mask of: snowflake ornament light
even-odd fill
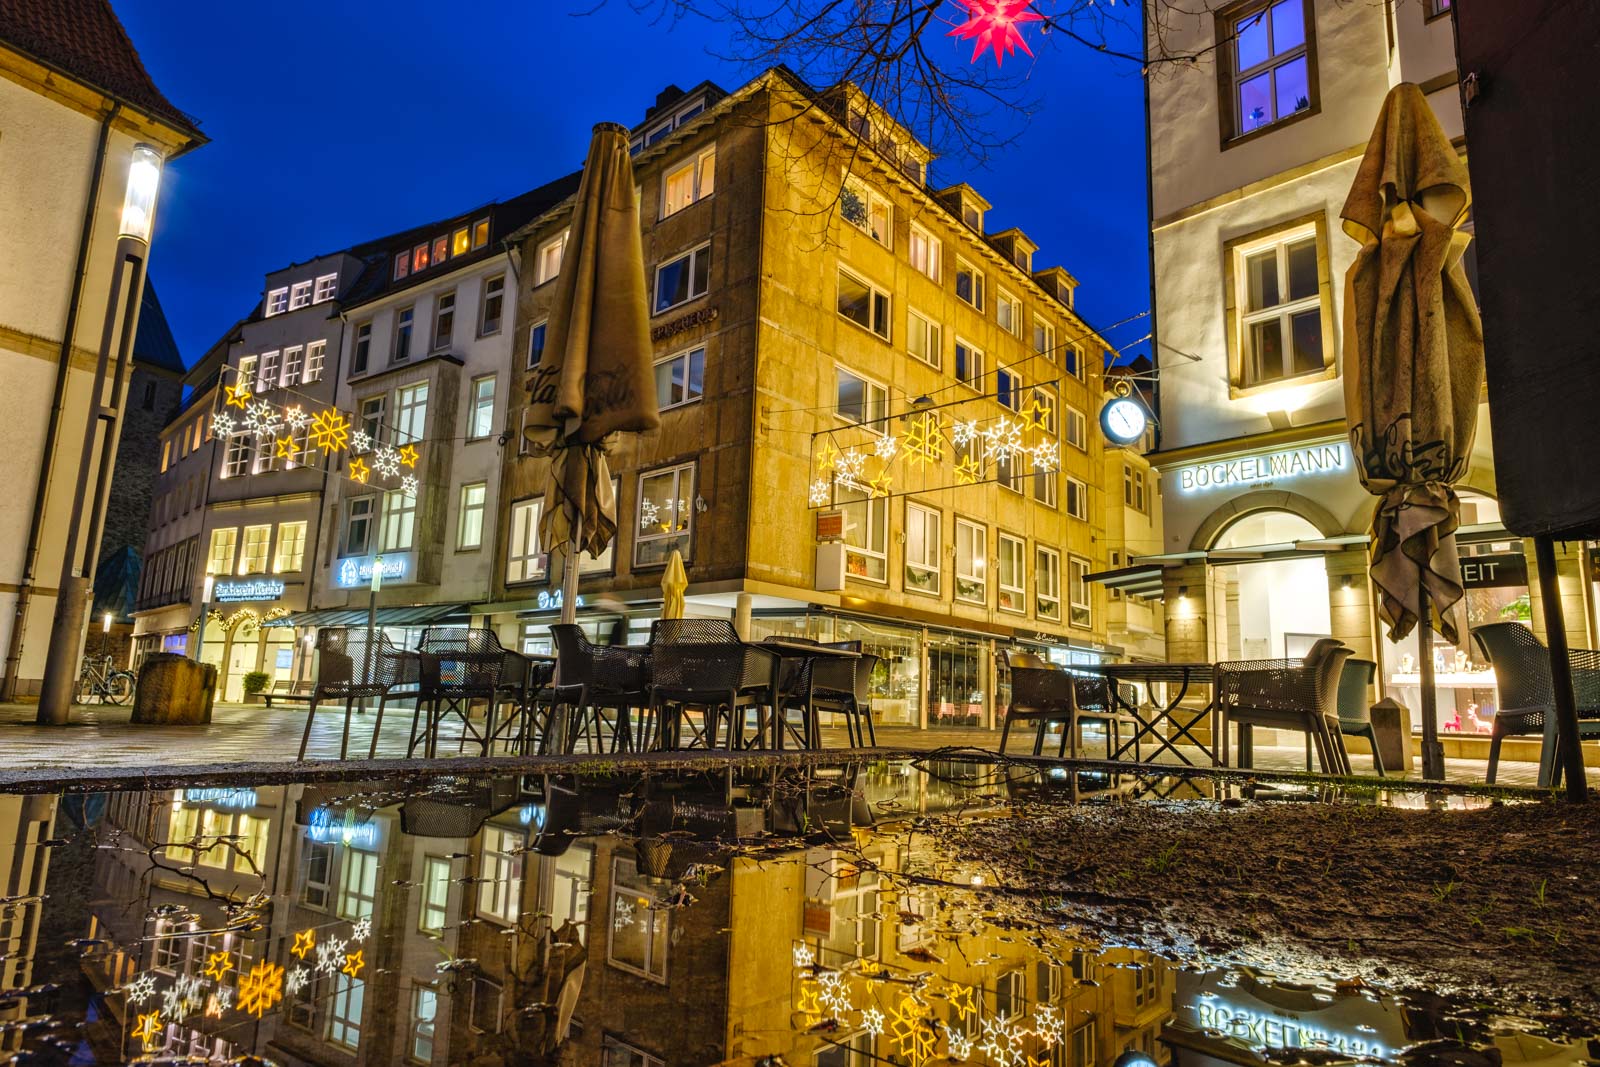
[[[259,1019],[275,1004],[282,999],[284,980],[284,968],[265,960],[256,963],[250,972],[241,976],[238,987],[239,1007],[241,1011],[253,1014]]]
[[[874,443],[874,453],[877,457],[886,461],[892,460],[898,452],[899,440],[891,434],[885,434],[877,439]]]
[[[808,945],[802,942],[795,945],[792,952],[793,961],[795,968],[809,968],[815,961],[815,957]]]
[[[660,509],[654,501],[647,498],[641,502],[640,519],[641,529],[648,529],[656,525],[660,514]]]
[[[179,987],[175,985],[166,990],[162,995],[162,1001],[161,1014],[170,1021],[181,1024],[188,1015],[188,1001]]]
[[[1029,450],[1032,464],[1035,470],[1047,471],[1057,469],[1059,465],[1059,449],[1056,444],[1049,442],[1041,442]]]
[[[289,995],[297,995],[306,985],[310,979],[311,970],[301,965],[287,975],[286,988]]]
[[[850,993],[846,975],[839,971],[828,971],[818,975],[819,989],[819,998],[822,1005],[837,1017],[851,1011]]]
[[[364,943],[371,934],[371,920],[369,916],[362,916],[353,924],[350,940],[354,943]]]
[[[951,435],[953,443],[959,447],[964,447],[972,442],[979,434],[977,422],[969,419],[955,422],[952,426]]]
[[[1064,1020],[1053,1005],[1042,1005],[1035,1011],[1033,1032],[1047,1048],[1052,1048],[1061,1043],[1064,1036]]]
[[[977,1047],[995,1062],[1003,1067],[1020,1063],[1022,1058],[1024,1030],[1016,1024],[1015,1020],[1003,1013],[982,1019],[982,1042]]]
[[[818,480],[811,484],[809,492],[809,502],[811,507],[820,507],[826,505],[830,498],[830,484],[825,480]]]
[[[401,480],[401,489],[406,496],[415,497],[417,494],[419,484],[417,478],[413,475],[407,474]]]
[[[883,1033],[885,1017],[882,1011],[875,1005],[864,1010],[861,1014],[861,1024],[863,1029],[872,1036],[877,1037]]]
[[[850,487],[858,487],[863,476],[866,459],[866,454],[853,450],[849,450],[840,454],[836,463],[835,482]]]
[[[310,433],[312,442],[326,454],[344,448],[349,440],[350,420],[337,410],[329,408],[319,412],[310,422]]]
[[[263,400],[252,403],[246,411],[243,421],[245,427],[260,436],[275,436],[281,425],[281,417],[278,410],[271,404]]]
[[[998,421],[983,429],[982,434],[987,450],[992,454],[997,462],[1007,462],[1024,448],[1021,424],[1006,417],[1001,417]]]
[[[352,434],[350,440],[350,449],[355,452],[366,452],[370,450],[373,442],[371,436],[363,429],[357,429]]]
[[[317,959],[315,969],[317,973],[331,976],[337,973],[344,960],[346,942],[336,939],[331,939],[318,945],[316,949]]]
[[[942,1024],[946,1039],[948,1054],[951,1059],[960,1060],[965,1060],[972,1054],[974,1039],[946,1023]]]
[[[286,409],[284,416],[285,421],[292,430],[296,432],[303,430],[311,421],[311,416],[297,405]]]
[[[399,474],[401,467],[401,462],[396,451],[389,448],[381,448],[374,454],[373,463],[373,468],[381,477],[392,478]]]
[[[1019,28],[1020,24],[1042,21],[1043,15],[1031,9],[1031,0],[952,0],[965,10],[966,21],[956,26],[947,35],[963,40],[973,40],[975,44],[971,62],[975,62],[986,49],[992,50],[997,66],[1003,66],[1003,59],[1019,48],[1031,57],[1033,54]]]
[[[214,436],[225,438],[231,436],[236,428],[236,423],[233,417],[226,412],[217,412],[212,419],[212,431]]]
[[[155,992],[155,980],[152,975],[145,973],[139,975],[125,987],[123,987],[123,991],[129,1004],[140,1005],[146,1002]]]

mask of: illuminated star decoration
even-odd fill
[[[325,409],[317,414],[310,424],[311,441],[326,454],[344,448],[349,439],[350,421],[335,409]]]
[[[160,1011],[139,1014],[137,1026],[132,1030],[132,1035],[141,1041],[146,1051],[153,1049],[157,1035],[161,1032],[160,1022],[161,1016]]]
[[[866,460],[866,454],[853,450],[849,450],[840,454],[837,461],[835,473],[835,481],[844,486],[859,488]]]
[[[898,439],[891,434],[885,434],[877,439],[874,443],[874,452],[877,457],[886,461],[892,460],[898,451],[899,443]]]
[[[830,498],[830,484],[825,479],[812,482],[809,493],[809,502],[811,507],[820,507],[826,505]]]
[[[890,495],[893,478],[886,467],[870,482],[871,494],[875,497],[886,497]]]
[[[822,445],[818,450],[816,456],[816,468],[818,473],[824,475],[830,474],[834,471],[839,454],[831,439],[824,439]]]
[[[800,984],[800,994],[796,1004],[795,1011],[805,1017],[808,1025],[821,1021],[821,1007],[818,997],[818,987],[815,981],[804,980]]]
[[[875,1005],[864,1010],[861,1015],[861,1025],[866,1032],[875,1037],[881,1035],[884,1029],[885,1017],[882,1011]]]
[[[286,988],[289,995],[297,995],[310,979],[310,972],[305,966],[301,966],[289,973],[286,983]]]
[[[236,427],[236,423],[232,416],[225,412],[220,412],[213,415],[212,422],[212,431],[214,436],[225,438],[232,435]]]
[[[298,959],[304,960],[316,944],[315,930],[311,927],[297,932],[290,951]]]
[[[1064,1020],[1052,1005],[1043,1005],[1036,1009],[1034,1016],[1034,1033],[1049,1049],[1062,1042],[1064,1034]]]
[[[351,462],[348,473],[350,478],[357,482],[365,484],[371,472],[364,460],[358,457]]]
[[[1015,1021],[1003,1013],[985,1018],[981,1021],[983,1040],[979,1048],[997,1063],[1003,1065],[1020,1063],[1023,1055],[1022,1044],[1024,1031],[1015,1025]]]
[[[241,976],[238,985],[239,1007],[241,1011],[252,1013],[259,1019],[275,1004],[282,999],[284,969],[278,965],[265,960],[257,962],[250,972]]]
[[[387,478],[395,477],[399,473],[401,466],[398,454],[395,450],[387,448],[381,448],[374,454],[373,469],[381,476]]]
[[[949,1058],[963,1060],[969,1057],[973,1049],[974,1042],[972,1038],[944,1022],[943,1027],[946,1038]]]
[[[944,438],[940,430],[938,412],[925,412],[918,416],[913,417],[903,442],[903,450],[910,464],[918,468],[942,460],[944,453]]]
[[[1040,13],[1030,10],[1031,0],[952,0],[966,11],[966,21],[949,31],[947,36],[976,41],[971,62],[975,62],[986,49],[992,50],[998,67],[1003,65],[1003,59],[1020,47],[1029,57],[1033,55],[1017,24],[1044,20]]]
[[[946,991],[950,1005],[957,1011],[959,1021],[964,1021],[976,1012],[976,1006],[973,987],[952,983]]]
[[[815,956],[807,944],[802,942],[795,945],[792,951],[794,967],[799,968],[809,968],[815,961]]]
[[[413,444],[407,443],[397,450],[397,454],[400,461],[405,467],[414,469],[419,459],[419,452]]]
[[[234,967],[230,952],[220,951],[208,955],[207,962],[203,972],[207,977],[215,980],[220,983],[226,973]]]
[[[372,439],[364,429],[357,429],[351,434],[350,447],[352,451],[360,453],[369,451],[372,445]]]
[[[979,481],[982,474],[982,468],[974,456],[969,455],[962,458],[957,465],[955,472],[957,483],[969,485],[974,484]]]
[[[906,994],[891,1017],[889,1032],[898,1050],[905,1055],[911,1067],[920,1067],[932,1054],[937,1035],[929,1023],[926,1006],[912,995]]]
[[[152,975],[145,973],[138,976],[123,988],[128,1004],[141,1005],[155,993],[155,980]]]
[[[371,934],[371,920],[369,916],[362,916],[353,925],[350,940],[355,943],[364,943]]]
[[[416,477],[408,474],[401,478],[401,488],[404,494],[410,497],[415,497],[418,490],[418,481]]]
[[[364,966],[363,950],[358,950],[346,956],[340,971],[353,979],[358,977]]]
[[[311,416],[297,405],[286,409],[284,415],[285,421],[292,430],[296,432],[304,429],[311,420]]]
[[[842,971],[828,971],[818,975],[819,991],[819,998],[823,1006],[833,1013],[836,1017],[852,1010],[847,977]]]
[[[282,437],[277,439],[275,453],[277,459],[292,461],[296,458],[297,452],[293,439],[289,437]]]
[[[247,383],[243,384],[237,382],[223,387],[226,394],[225,406],[235,406],[243,410],[247,409],[248,403],[252,396]]]

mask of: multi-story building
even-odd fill
[[[1360,245],[1341,231],[1340,214],[1388,90],[1403,80],[1419,84],[1447,135],[1465,152],[1449,2],[1437,0],[1351,6],[1330,0],[1244,1],[1197,14],[1164,6],[1149,47],[1204,55],[1194,64],[1160,64],[1148,82],[1153,251],[1161,447],[1151,458],[1161,473],[1165,545],[1141,561],[1162,568],[1168,651],[1174,660],[1298,657],[1319,637],[1332,635],[1378,663],[1379,692],[1419,707],[1416,636],[1392,644],[1377,627],[1367,572],[1367,545],[1373,501],[1359,483],[1347,441],[1340,345],[1346,308],[1342,280]],[[1468,469],[1460,484],[1468,625],[1515,618],[1541,629],[1532,556],[1499,522],[1486,403]],[[1438,643],[1439,717],[1447,755],[1482,755],[1496,698],[1494,677],[1474,648]],[[1574,547],[1558,563],[1575,605],[1565,613],[1574,645],[1589,644],[1584,549]]]
[[[70,526],[77,520],[79,559],[72,580],[91,580],[99,549],[89,508],[74,520],[79,468],[99,458],[80,458],[85,430],[102,402],[90,396],[110,297],[125,198],[137,146],[146,144],[167,161],[205,141],[192,119],[176,108],[155,85],[107,0],[74,0],[60,5],[6,4],[0,15],[0,106],[6,120],[7,175],[0,194],[0,358],[10,415],[0,427],[0,450],[12,471],[26,472],[0,512],[0,646],[4,648],[4,698],[37,693],[43,673]],[[118,398],[122,414],[140,407],[141,395],[129,395],[130,374],[104,402]],[[134,290],[118,315],[137,316],[142,288]]]
[[[1066,660],[1107,654],[1106,620],[1086,575],[1107,569],[1102,440],[1090,427],[1108,344],[1074,311],[1075,280],[1063,268],[1035,266],[1036,247],[1018,227],[992,225],[993,208],[970,185],[929,183],[930,153],[853,87],[818,95],[778,69],[728,95],[711,84],[663,93],[634,132],[662,429],[619,441],[613,451],[620,533],[606,558],[582,561],[580,621],[602,640],[641,637],[659,608],[661,575],[673,548],[685,557],[689,613],[732,618],[751,635],[776,632],[859,639],[885,660],[873,707],[884,722],[986,725],[1005,701],[998,651],[1021,642]],[[494,598],[477,609],[530,648],[547,641],[560,576],[537,540],[547,476],[544,460],[512,457],[506,464],[498,515]],[[525,407],[527,383],[538,366],[572,204],[566,202],[541,215],[522,231],[517,346],[524,374],[510,394]]]

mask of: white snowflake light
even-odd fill
[[[877,439],[874,443],[874,455],[886,461],[892,460],[897,453],[899,445],[898,439],[891,434],[885,434]]]
[[[166,1022],[182,1023],[188,1014],[189,1008],[189,1002],[183,995],[177,984],[166,990],[162,995],[162,1015]]]
[[[851,1011],[850,994],[846,975],[839,971],[822,972],[818,977],[820,1003],[837,1017]]]
[[[298,966],[286,978],[286,989],[289,995],[293,996],[298,994],[306,985],[310,978],[310,971],[304,966]]]
[[[972,1038],[953,1027],[948,1023],[943,1023],[943,1027],[946,1037],[948,1054],[951,1059],[964,1060],[971,1055],[974,1043]]]
[[[866,454],[850,450],[841,453],[836,464],[835,481],[842,485],[850,487],[859,488],[863,476],[866,459]]]
[[[1035,470],[1056,470],[1059,466],[1059,446],[1050,442],[1041,442],[1033,447],[1030,451],[1031,460]]]
[[[311,416],[296,405],[285,410],[284,417],[286,422],[293,431],[298,432],[304,429],[311,422]]]
[[[371,934],[371,919],[367,916],[362,916],[353,925],[350,940],[355,943],[364,943]]]
[[[863,1010],[861,1017],[861,1025],[866,1032],[875,1037],[883,1033],[885,1017],[882,1011],[875,1006]]]
[[[998,421],[983,430],[982,434],[987,448],[997,462],[1006,462],[1024,448],[1021,424],[1013,421],[1006,417],[1001,417]]]
[[[1064,1020],[1052,1005],[1044,1005],[1037,1008],[1034,1014],[1034,1033],[1044,1044],[1048,1048],[1052,1048],[1061,1043],[1064,1036]]]
[[[826,505],[829,501],[830,495],[830,487],[828,482],[824,480],[819,480],[812,483],[809,492],[809,502],[812,507],[818,507]]]
[[[1000,1014],[982,1019],[982,1041],[978,1048],[1002,1067],[1021,1063],[1023,1038],[1025,1031],[1015,1024],[1015,1020],[1005,1014]]]
[[[793,960],[795,968],[809,968],[815,961],[815,957],[809,946],[802,942],[793,947]]]
[[[400,472],[401,462],[398,452],[391,448],[381,448],[374,454],[373,467],[380,476],[392,478]]]
[[[317,960],[315,967],[317,973],[331,976],[337,973],[343,965],[347,943],[338,939],[331,939],[316,946]]]
[[[214,997],[220,1010],[227,1011],[232,1005],[234,994],[234,988],[223,985],[219,985]]]
[[[364,453],[370,450],[373,444],[371,436],[363,429],[358,429],[352,433],[350,441],[350,448],[353,453]]]
[[[235,420],[226,412],[217,412],[212,419],[212,431],[214,436],[226,438],[234,433],[236,426]]]
[[[257,401],[248,408],[244,420],[244,425],[260,436],[265,437],[275,436],[282,425],[280,413],[276,407],[266,401]]]
[[[407,474],[401,480],[401,488],[404,494],[410,497],[414,497],[417,495],[419,483],[415,475]]]
[[[145,1003],[155,992],[155,980],[152,975],[145,973],[139,975],[123,988],[128,1004],[139,1005]]]
[[[640,521],[642,529],[648,529],[656,525],[660,515],[660,509],[654,501],[647,498],[641,502]]]
[[[634,923],[635,915],[635,908],[631,901],[624,899],[619,899],[616,903],[613,919],[613,926],[615,931],[620,932],[626,929]]]
[[[969,444],[977,437],[979,432],[975,420],[956,421],[952,426],[951,435],[953,443],[960,448]]]

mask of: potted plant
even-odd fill
[[[266,672],[254,671],[242,675],[242,687],[246,704],[255,704],[263,702],[262,694],[266,689],[270,680],[269,676]]]

